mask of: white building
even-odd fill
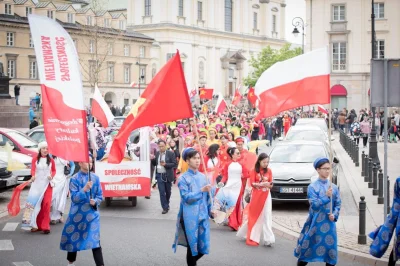
[[[285,0],[148,0],[130,0],[127,13],[128,29],[142,33],[155,39],[157,43],[153,44],[151,66],[153,74],[172,57],[178,48],[182,58],[188,89],[203,86],[222,92],[226,96],[234,94],[235,87],[243,83],[243,79],[249,74],[248,60],[263,48],[269,45],[273,48],[278,49],[285,44]]]
[[[307,49],[312,50],[329,44],[331,51],[332,71],[331,75],[332,107],[353,109],[358,110],[369,106],[371,43],[371,1],[367,0],[306,0],[307,28]],[[376,50],[377,58],[400,58],[400,0],[375,0],[376,30],[376,37],[377,41]]]

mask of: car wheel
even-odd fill
[[[108,208],[111,204],[112,198],[111,197],[107,197],[105,198],[106,204],[106,205]]]

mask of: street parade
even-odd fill
[[[226,80],[202,60],[196,68],[185,45],[176,45],[156,31],[160,42],[147,37],[138,22],[153,24],[152,1],[132,0],[127,8],[93,12],[98,1],[32,2],[35,9],[27,5],[25,17],[16,15],[27,1],[0,1],[0,25],[12,16],[22,21],[28,31],[33,55],[30,55],[30,76],[38,80],[39,88],[33,91],[23,80],[16,81],[16,54],[6,53],[7,72],[4,72],[0,53],[0,102],[17,114],[0,116],[0,266],[56,266],[56,265],[395,265],[400,258],[400,176],[396,180],[400,115],[392,96],[399,61],[374,60],[374,54],[368,68],[375,80],[368,76],[368,99],[354,94],[348,95],[337,74],[338,67],[344,71],[342,42],[334,42],[335,32],[326,43],[304,50],[305,27],[312,22],[296,16],[293,34],[303,33],[302,49],[290,45],[280,47],[284,37],[278,37],[276,14],[285,13],[286,0],[256,1],[252,4],[254,43],[267,32],[258,33],[258,14],[272,17],[272,38],[281,40],[257,53],[249,44],[251,60],[243,67],[246,49],[227,49],[226,54],[219,58],[229,82],[222,88],[218,83],[200,83],[206,75]],[[88,43],[91,60],[83,60],[74,30],[89,26],[80,36],[93,34],[92,18],[102,18],[101,39],[109,33],[114,39],[140,38],[148,46],[140,46],[136,64],[124,63],[123,71],[114,70],[119,61],[105,57],[103,61],[97,57],[103,52],[93,37]],[[108,84],[116,83],[114,76],[123,76],[135,98],[103,92],[107,90],[101,71],[107,72]],[[224,1],[225,30],[233,39],[233,28],[240,26],[232,22],[232,9],[238,10],[243,1]],[[344,21],[346,5],[332,3],[333,28]],[[177,25],[189,28],[185,16],[186,1],[178,1]],[[23,104],[29,114],[29,131],[19,126],[18,116]],[[206,27],[202,1],[196,1],[197,27]],[[372,1],[372,12],[382,20],[383,4]],[[193,53],[203,60],[200,37],[192,44]],[[117,50],[109,39],[105,49],[105,56],[112,56]],[[131,80],[130,67],[138,66],[138,84]],[[7,46],[14,46],[14,32],[7,32]],[[207,57],[222,48],[204,47]],[[61,18],[54,19],[54,12],[67,12],[64,23]],[[168,50],[167,60],[150,62]],[[146,66],[151,66],[152,78],[145,82]],[[383,49],[380,39],[373,48],[378,54]],[[199,85],[186,73],[193,71],[199,79]],[[124,57],[130,57],[130,46],[123,46]],[[118,24],[123,36],[110,29]],[[31,89],[30,98],[19,96]],[[14,89],[13,97],[7,96],[12,85]],[[204,9],[220,8],[212,3]],[[307,8],[313,9],[312,1],[307,1]],[[277,18],[284,25],[284,14]],[[127,31],[127,26],[139,32]],[[83,66],[89,62],[89,72]]]

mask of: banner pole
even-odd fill
[[[330,98],[329,108],[328,117],[328,134],[329,142],[330,156],[329,160],[331,165],[330,170],[330,187],[332,190],[332,184],[333,164],[333,153],[331,137],[332,133],[332,127],[331,116],[332,112],[331,99],[331,95]],[[333,209],[332,202],[333,204],[333,199],[332,194],[330,201],[330,214],[332,214]]]

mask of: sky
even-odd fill
[[[297,17],[301,17],[304,21],[305,19],[306,11],[305,4],[305,0],[286,0],[286,5],[287,3],[286,10],[286,38],[289,42],[301,44],[301,35],[300,35],[296,38],[294,37],[292,33],[293,29],[292,22],[293,18]],[[127,8],[129,0],[108,0],[109,9],[122,8]]]

